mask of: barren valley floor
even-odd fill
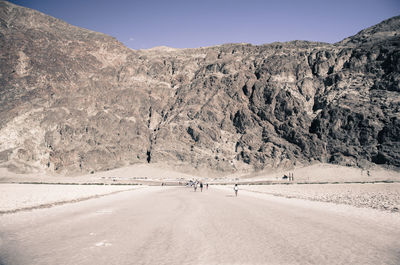
[[[148,187],[119,193],[95,199],[43,209],[0,215],[0,264],[164,264],[400,264],[400,214],[385,212],[373,209],[356,208],[352,206],[285,198],[240,190],[238,198],[233,196],[233,190],[229,187],[215,188],[211,186],[208,190],[193,192],[192,188],[178,187]]]

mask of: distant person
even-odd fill
[[[238,184],[235,184],[234,189],[235,195],[237,198],[238,190]]]
[[[200,182],[200,189],[202,193],[203,188],[203,184],[204,183]]]
[[[209,184],[207,182],[206,184],[206,188],[208,191],[208,188]]]
[[[196,192],[197,188],[197,182],[195,182],[193,186],[194,188],[194,192]]]

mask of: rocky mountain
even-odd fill
[[[335,44],[296,41],[255,46],[248,44],[227,44],[211,47],[191,49],[177,49],[162,47],[145,50],[131,50],[110,36],[76,27],[36,11],[0,1],[0,166],[17,172],[46,171],[68,174],[79,174],[125,166],[136,163],[157,163],[170,167],[227,173],[260,170],[311,163],[317,161],[364,167],[374,163],[400,167],[400,17],[394,17]]]

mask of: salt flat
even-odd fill
[[[74,185],[24,184],[0,184],[0,213],[4,213],[39,207],[47,207],[55,204],[86,199],[126,190],[138,188],[137,186],[123,186],[101,185]]]
[[[267,185],[244,185],[240,188],[248,191],[259,192],[279,196],[312,200],[352,205],[359,207],[364,207],[391,211],[396,212],[400,211],[400,183],[351,183],[347,184],[319,184]]]
[[[232,187],[225,186],[218,188],[211,186],[202,192],[194,192],[191,188],[179,187],[150,187],[124,192],[71,204],[66,204],[46,209],[39,209],[0,216],[0,264],[181,264],[400,264],[400,214],[336,204],[275,196],[241,190],[238,197],[234,197]]]

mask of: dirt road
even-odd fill
[[[400,264],[400,215],[396,214],[325,203],[283,198],[241,191],[238,197],[234,197],[232,188],[210,188],[201,192],[182,187],[149,187],[82,202],[43,209],[0,216],[0,265],[19,264],[52,264],[189,264]]]

